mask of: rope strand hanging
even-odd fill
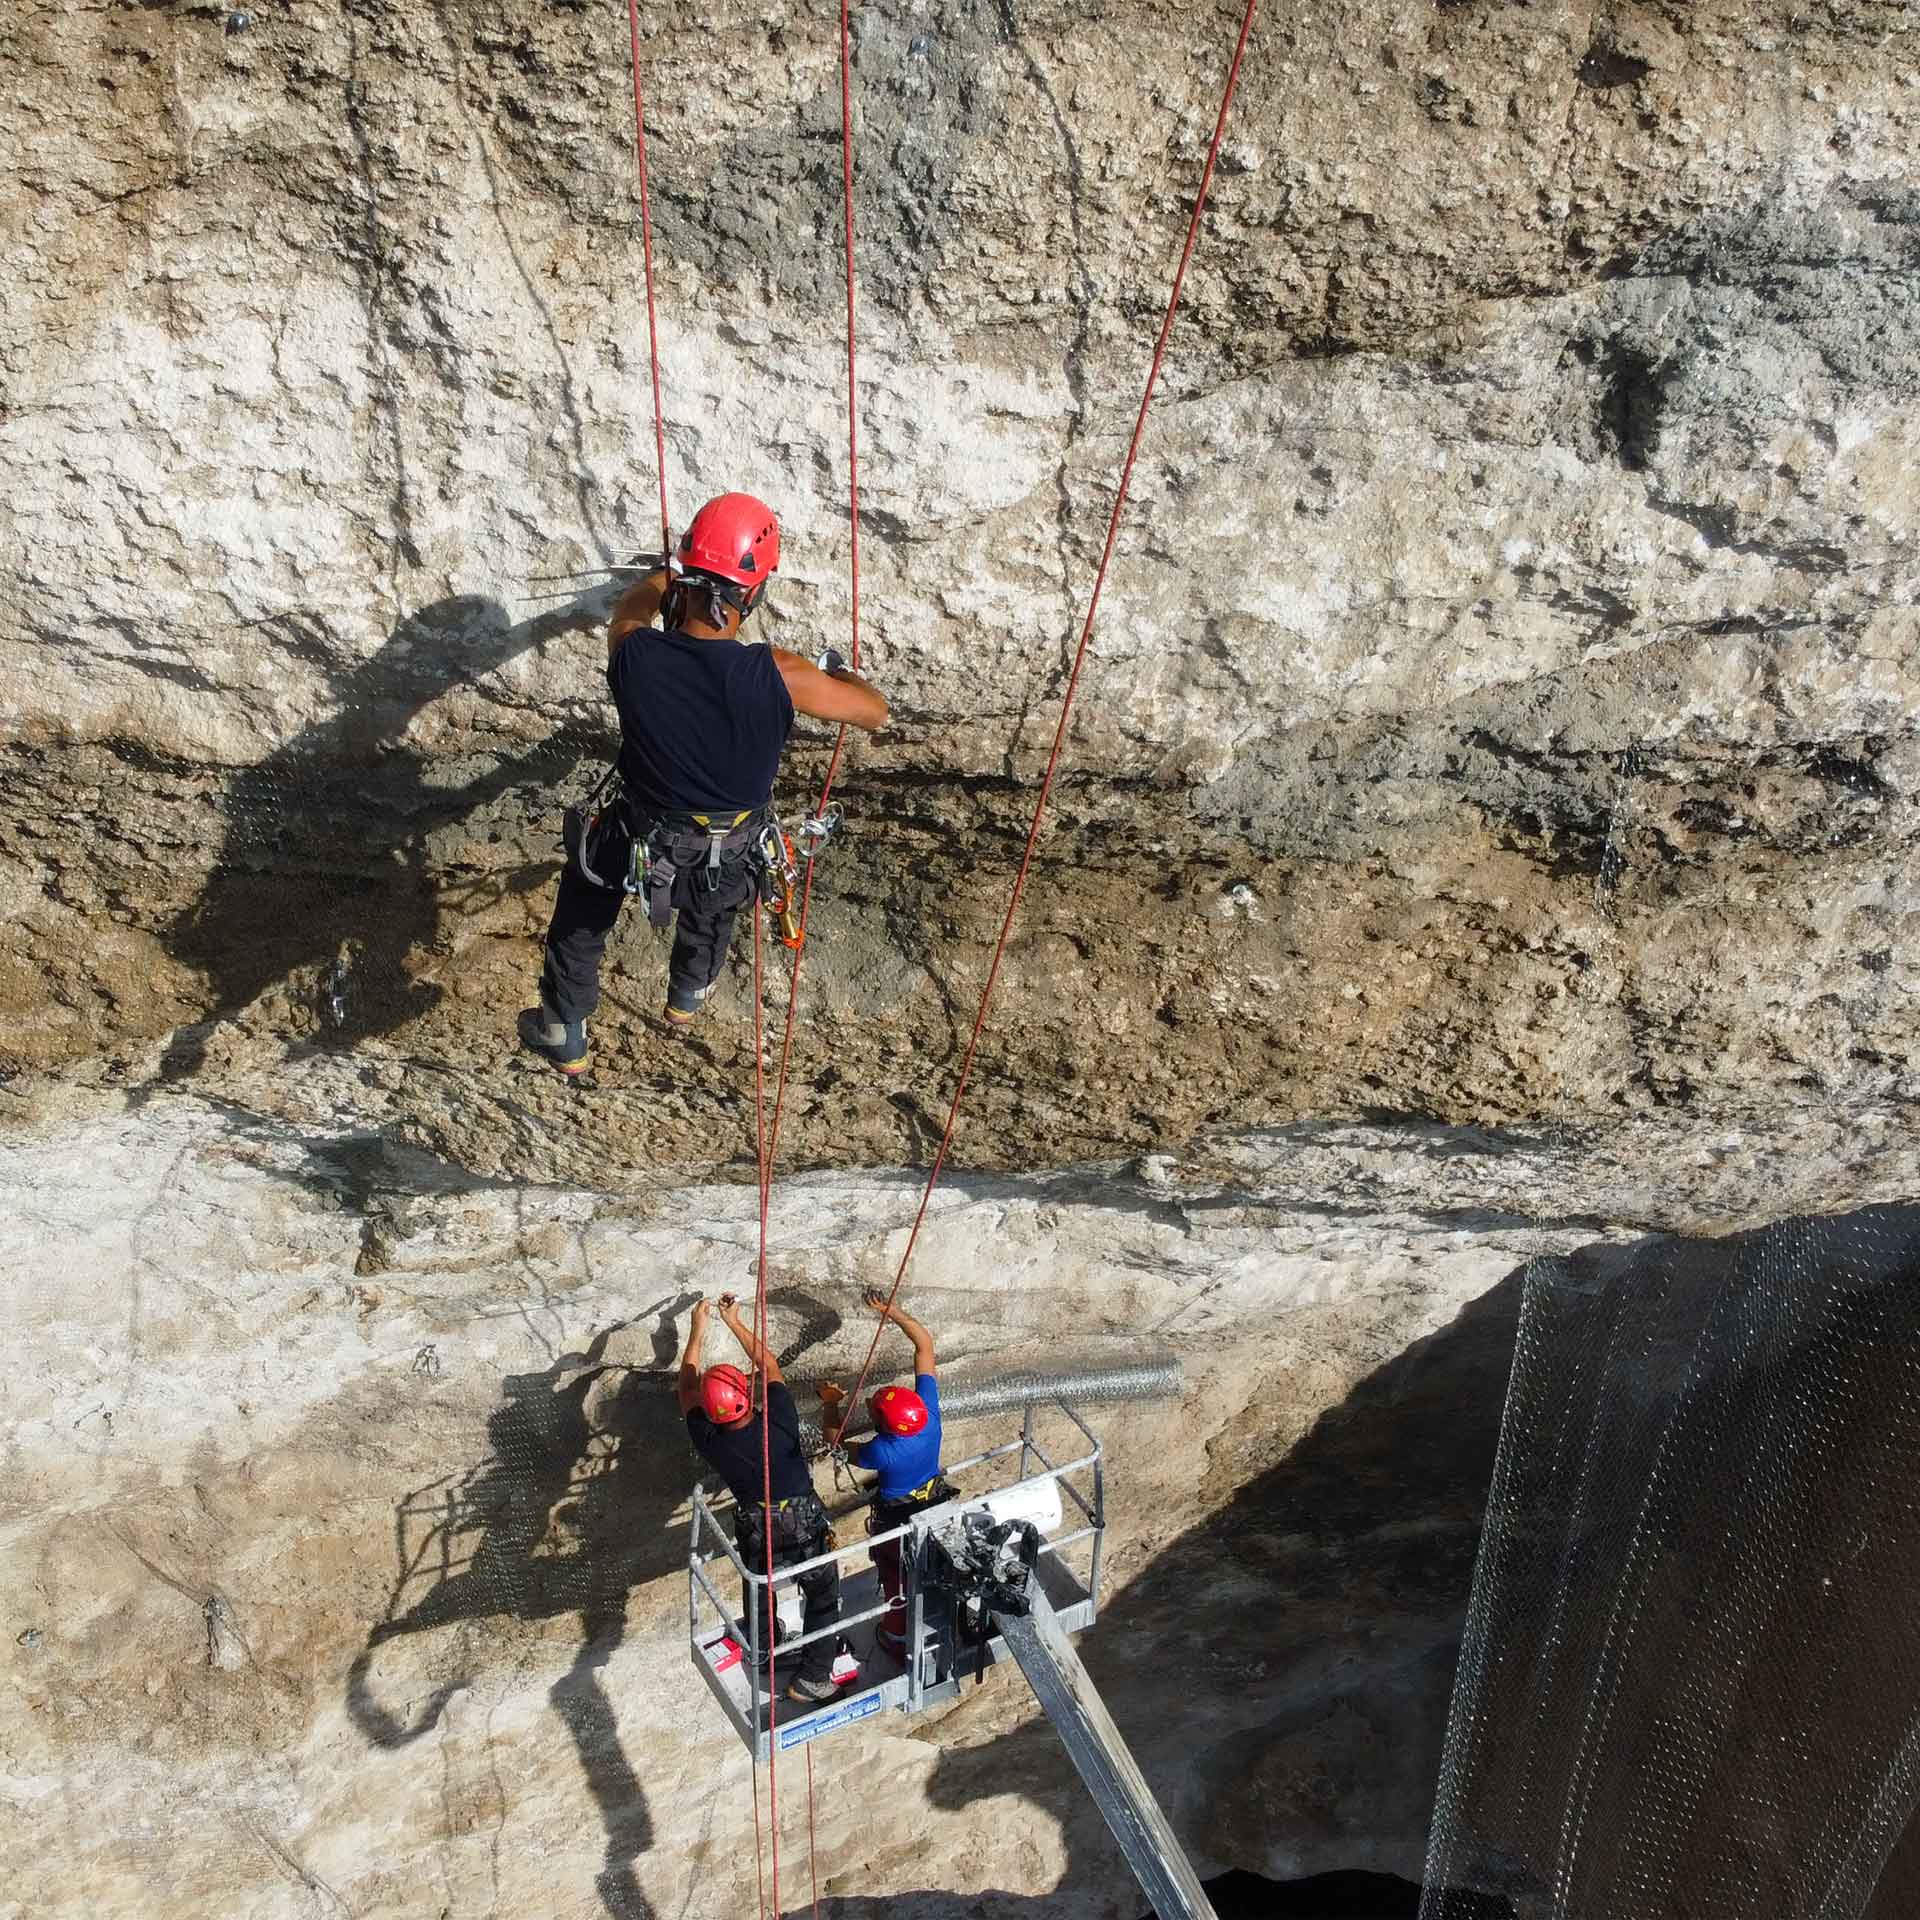
[[[901,1289],[933,1193],[944,1168],[1011,930],[1025,887],[1066,738],[1071,712],[1130,488],[1132,475],[1199,231],[1258,1],[1248,0],[1224,85],[1213,133],[1124,463],[1039,794],[941,1137],[887,1301],[891,1307]],[[878,1321],[848,1406],[857,1406],[886,1322]]]
[[[854,184],[849,0],[841,0],[839,26],[842,127],[843,238],[844,244],[850,532],[850,659],[856,672],[861,665],[860,602],[860,531]],[[776,1078],[770,1152],[777,1152],[789,1074],[815,862],[809,859],[803,876],[798,921],[800,944],[794,949],[780,1062]],[[815,811],[822,816],[828,806],[847,737],[847,724],[839,725]]]
[[[644,99],[641,71],[638,0],[628,0],[630,55],[635,117],[635,149],[638,173],[650,363],[663,557],[671,548],[668,504],[652,246]]]
[[[764,1542],[769,1758],[769,1815],[771,1902],[774,1916],[781,1913],[778,1808],[778,1696],[776,1643],[777,1609],[774,1590],[774,1528],[772,1517],[769,1386],[758,1356],[771,1352],[767,1342],[768,1310],[768,1269],[767,1252],[771,1173],[765,1086],[763,995],[763,919],[757,908],[752,912],[756,1143],[758,1159],[758,1245],[754,1331],[756,1343],[755,1376],[760,1413],[763,1486],[762,1534]]]
[[[841,0],[839,27],[842,134],[843,236],[846,294],[846,341],[850,530],[850,657],[856,671],[860,665],[860,520],[858,466],[858,403],[850,23],[849,0]],[[800,939],[793,952],[771,1127],[764,1132],[761,1156],[760,1272],[763,1315],[770,1184],[789,1079],[815,862],[809,859],[803,879],[798,919]],[[809,1745],[807,1756],[807,1815],[812,1907],[816,1920],[820,1914],[813,1753]],[[846,742],[847,725],[838,727],[815,812],[825,814]],[[760,929],[756,915],[756,1029],[760,1018],[759,955]],[[759,1071],[760,1048],[756,1037],[756,1075]]]

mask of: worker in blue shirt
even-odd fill
[[[917,1510],[957,1496],[957,1491],[940,1473],[942,1432],[934,1344],[928,1329],[875,1288],[864,1292],[864,1302],[907,1334],[914,1348],[915,1375],[913,1389],[887,1385],[869,1397],[868,1404],[878,1431],[870,1438],[846,1443],[853,1466],[879,1475],[868,1533],[883,1534],[907,1522]],[[899,1539],[877,1543],[871,1554],[889,1610],[882,1618],[876,1637],[882,1652],[905,1659],[907,1620]],[[824,1384],[819,1391],[828,1408],[825,1438],[834,1443],[845,1424],[843,1391]]]

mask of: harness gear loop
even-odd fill
[[[567,805],[563,815],[563,846],[569,864],[590,884],[603,889],[639,893],[647,886],[645,845],[628,831],[624,794],[617,765],[610,765],[581,800]],[[626,834],[628,844],[624,869],[616,875],[605,861],[607,835],[611,830]]]
[[[643,814],[626,794],[617,762],[607,767],[584,798],[565,809],[563,839],[568,862],[591,886],[645,897],[649,925],[663,931],[673,923],[673,891],[681,873],[700,872],[707,892],[717,892],[727,865],[743,860],[753,872],[757,895],[777,924],[783,944],[798,952],[805,938],[796,907],[800,891],[799,858],[811,861],[842,824],[842,810],[836,806],[804,816],[798,828],[801,855],[772,807],[742,809],[725,816],[704,812]],[[608,836],[616,833],[624,838],[624,864],[616,864]]]

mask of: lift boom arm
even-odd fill
[[[1029,1611],[1023,1616],[994,1614],[995,1623],[1109,1826],[1160,1920],[1216,1920],[1214,1909],[1196,1873],[1066,1634],[1060,1628],[1037,1580],[1029,1589]]]

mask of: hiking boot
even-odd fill
[[[790,1684],[786,1691],[787,1698],[801,1704],[816,1705],[836,1697],[838,1688],[834,1680],[827,1676],[810,1677],[803,1673]]]
[[[702,988],[694,989],[671,984],[663,1013],[668,1024],[680,1027],[691,1026],[718,984],[717,980]]]
[[[523,1011],[519,1017],[520,1038],[525,1047],[542,1055],[563,1074],[573,1076],[584,1070],[587,1064],[588,1049],[585,1033],[585,1021],[562,1022],[543,1000],[536,1008]]]

